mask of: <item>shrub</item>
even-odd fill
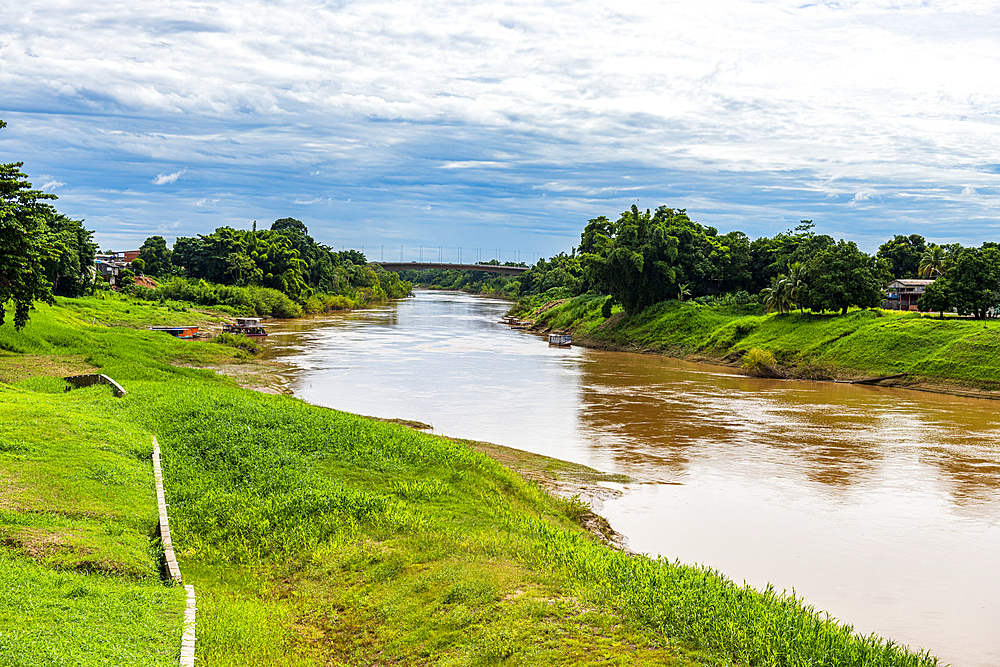
[[[775,358],[772,352],[759,348],[753,348],[745,353],[742,360],[742,367],[749,375],[757,377],[781,377],[777,371]]]
[[[212,342],[243,350],[254,355],[259,354],[262,350],[262,346],[256,341],[244,335],[226,332],[222,332],[211,339]]]

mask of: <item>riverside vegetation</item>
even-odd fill
[[[198,662],[204,665],[374,665],[378,664],[443,665],[936,665],[937,660],[872,636],[866,638],[783,593],[737,585],[711,569],[623,553],[605,545],[579,526],[580,503],[556,498],[462,442],[308,404],[290,397],[249,391],[201,366],[242,363],[249,355],[239,348],[178,339],[128,326],[101,326],[96,320],[136,326],[177,315],[168,307],[136,300],[115,302],[90,297],[40,305],[22,330],[0,326],[0,369],[4,435],[0,456],[0,588],[0,623],[17,631],[0,633],[0,655],[5,664],[157,664],[175,659],[179,646],[181,589],[164,585],[156,576],[155,511],[148,458],[152,435],[160,441],[172,527],[184,576],[199,592]],[[42,375],[99,370],[121,382],[130,393],[118,400],[103,386],[63,393],[63,381]],[[89,641],[99,629],[108,641]],[[593,298],[584,308],[600,308]]]
[[[913,312],[856,309],[843,316],[808,313],[762,314],[758,306],[665,301],[630,316],[618,308],[609,318],[604,315],[607,296],[583,295],[575,298],[543,304],[527,311],[540,328],[574,331],[574,342],[603,348],[662,353],[679,357],[741,365],[753,374],[814,379],[854,379],[909,374],[891,381],[899,386],[957,391],[965,389],[987,392],[1000,391],[1000,322],[951,318],[943,320]]]

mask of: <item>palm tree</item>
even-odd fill
[[[805,280],[805,270],[802,262],[795,262],[789,266],[789,272],[785,280],[786,287],[788,291],[788,300],[799,308],[800,312],[803,310],[799,300],[807,287]]]
[[[919,275],[929,278],[935,277],[935,274],[942,275],[946,272],[950,261],[944,250],[941,246],[933,245],[922,254],[918,267],[918,271]]]
[[[790,309],[790,305],[792,301],[791,294],[792,288],[786,276],[783,274],[773,279],[770,286],[762,290],[762,294],[766,311],[769,313],[776,310],[781,314]]]
[[[678,286],[679,294],[679,300],[682,301],[684,300],[685,296],[690,296],[691,294],[688,284],[681,284]]]

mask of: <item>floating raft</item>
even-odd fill
[[[572,340],[572,336],[568,334],[548,334],[548,341],[549,345],[553,345],[566,347],[571,346]]]
[[[151,326],[148,330],[165,332],[175,337],[183,339],[192,339],[199,331],[199,326]]]

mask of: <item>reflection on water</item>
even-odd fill
[[[416,298],[383,308],[276,325],[268,343],[271,353],[294,366],[293,391],[313,403],[364,414],[427,421],[443,434],[491,441],[630,475],[637,481],[601,509],[637,550],[712,566],[736,580],[794,590],[809,603],[855,625],[861,632],[876,632],[931,651],[956,665],[1000,666],[1000,419],[997,402],[850,385],[750,379],[720,368],[643,355],[548,347],[541,338],[496,324],[508,303],[453,293],[419,292]]]

